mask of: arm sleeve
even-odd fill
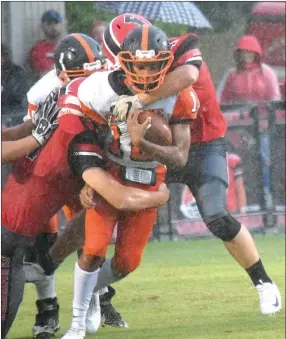
[[[107,164],[107,160],[100,146],[96,144],[96,136],[94,131],[86,131],[74,137],[69,146],[68,155],[68,160],[69,166],[73,173],[77,176],[82,177],[83,174],[87,169],[97,167],[103,167]]]

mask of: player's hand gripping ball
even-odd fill
[[[172,145],[172,133],[169,125],[167,121],[158,113],[154,111],[150,110],[145,111],[141,110],[129,114],[127,121],[128,131],[132,142],[135,146],[139,147],[140,143],[143,138],[148,141],[155,144],[163,146],[167,146]]]

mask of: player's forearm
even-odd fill
[[[165,79],[160,88],[148,94],[144,93],[140,93],[138,96],[141,103],[146,106],[155,102],[161,98],[170,96],[175,95],[182,91],[184,89],[193,85],[197,81],[199,74],[199,70],[195,66],[189,65],[183,65],[166,75]]]
[[[186,165],[187,161],[187,156],[184,155],[177,146],[160,146],[156,144],[154,144],[150,142],[145,139],[141,139],[139,142],[138,147],[140,150],[146,154],[150,155],[151,158],[171,168],[176,168],[183,167]]]
[[[19,125],[4,129],[1,134],[2,140],[3,141],[14,141],[25,138],[26,137],[30,135],[34,127],[31,121],[29,120]]]
[[[125,195],[125,199],[122,201],[121,210],[130,211],[136,211],[144,209],[153,208],[155,208],[163,205],[167,202],[168,198],[166,198],[166,194],[162,192],[158,191],[154,192],[150,192],[143,190],[128,187],[128,191],[126,191]]]
[[[39,145],[35,138],[33,136],[29,136],[27,137],[19,140],[13,141],[3,141],[2,144],[2,158],[1,156],[2,163],[7,163],[12,162],[22,157],[27,155],[35,150],[39,147]]]
[[[83,173],[82,177],[84,181],[102,197],[109,203],[117,209],[127,211],[135,211],[144,209],[148,208],[157,207],[165,203],[168,199],[168,195],[164,192],[159,191],[157,192],[150,192],[132,187],[128,187],[121,184],[115,179],[111,175],[99,168],[89,168]]]

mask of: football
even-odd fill
[[[146,131],[144,138],[148,141],[161,146],[168,146],[172,145],[172,132],[168,123],[160,114],[155,111],[149,110],[145,110],[147,111],[142,111],[138,116],[138,121],[140,124],[144,123],[147,118],[151,116],[151,121],[150,126]]]

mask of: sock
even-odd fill
[[[246,271],[250,277],[254,285],[255,286],[256,286],[261,283],[260,280],[264,283],[268,282],[271,283],[272,283],[272,281],[267,274],[261,261],[261,259],[259,259],[259,261],[247,269],[246,270]]]
[[[106,287],[103,288],[98,291],[98,292],[100,296],[108,292],[108,288]]]
[[[34,282],[36,287],[37,293],[37,299],[40,300],[46,299],[49,298],[55,298],[56,296],[55,278],[54,274],[50,276],[45,276],[42,280],[38,280]]]
[[[115,275],[111,266],[112,259],[109,259],[105,261],[100,270],[98,276],[97,283],[95,287],[94,292],[97,292],[107,286],[115,282],[122,280],[124,277],[125,276],[119,277]]]
[[[94,288],[97,282],[98,275],[99,269],[93,272],[88,272],[84,271],[79,267],[77,261],[75,265],[74,278],[74,287],[73,310],[73,323],[75,323],[81,327],[85,329],[85,324],[86,316],[89,306],[93,291]]]

